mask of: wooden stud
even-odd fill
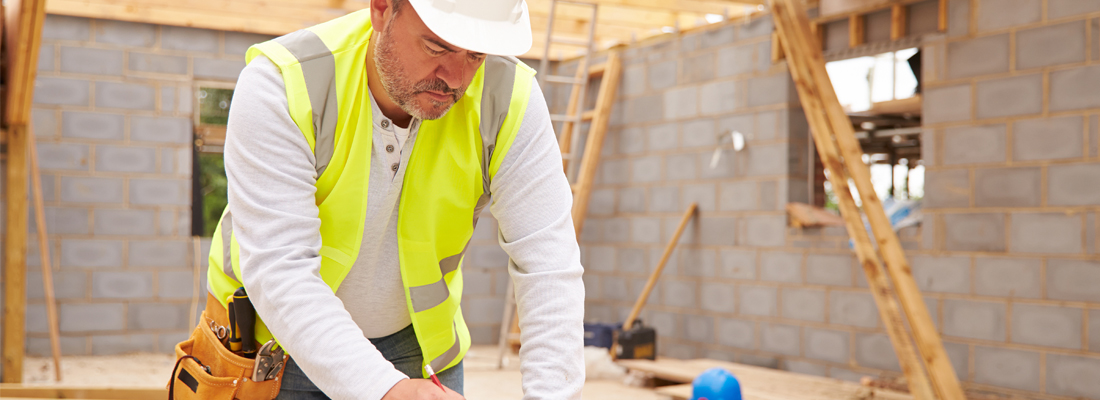
[[[905,5],[899,4],[895,4],[891,10],[891,40],[896,41],[905,37],[907,30],[908,9]]]
[[[830,134],[831,128],[828,124],[817,88],[819,84],[809,70],[807,53],[815,53],[814,49],[808,45],[813,39],[799,37],[796,24],[791,18],[789,6],[776,1],[772,5],[776,28],[785,39],[788,65],[811,127],[811,132],[823,163],[829,172],[829,179],[838,198],[838,204],[849,234],[852,238],[857,257],[864,271],[878,310],[915,398],[919,400],[934,400],[934,394],[907,333],[897,304],[873,245],[863,225],[859,210],[855,204],[848,184],[849,176],[841,162]]]
[[[938,9],[938,32],[947,32],[947,10],[948,6],[947,4],[947,0],[939,0]]]
[[[648,298],[677,244],[688,223],[695,214],[697,210],[697,203],[691,203],[684,213],[680,222],[677,228],[665,249],[658,264],[649,277],[643,290],[636,301],[629,315],[623,325],[621,329],[626,330],[630,329],[640,313]]]
[[[865,43],[865,17],[862,15],[853,15],[849,17],[849,47],[857,47]]]
[[[824,30],[821,23],[812,23],[810,29],[812,35],[814,40],[815,40],[814,44],[817,49],[824,50],[824,45],[825,35]]]
[[[7,136],[6,207],[6,230],[9,234],[4,235],[4,293],[2,350],[3,356],[2,383],[21,383],[23,374],[23,362],[25,347],[26,273],[26,257],[27,236],[22,232],[27,232],[27,173],[26,158],[27,124],[21,124],[8,127]]]
[[[5,7],[4,26],[8,62],[3,122],[6,128],[7,160],[6,183],[7,209],[7,234],[4,238],[4,295],[2,353],[3,372],[2,381],[8,383],[22,382],[25,341],[26,270],[27,218],[28,210],[27,197],[27,147],[32,97],[41,40],[41,32],[45,16],[45,0],[24,0],[19,2],[11,2]]]
[[[771,60],[773,64],[778,62],[784,58],[782,46],[778,33],[774,32],[772,33],[771,50]]]
[[[913,336],[938,396],[942,400],[961,400],[965,398],[954,370],[946,354],[940,337],[924,303],[898,239],[871,184],[869,169],[862,161],[862,152],[854,134],[850,120],[839,103],[824,66],[824,60],[820,52],[810,50],[803,56],[803,69],[808,69],[812,81],[816,83],[816,95],[820,97],[833,136],[826,141],[817,143],[822,147],[829,147],[833,139],[863,201],[863,207],[876,238],[888,271],[913,332]],[[794,10],[785,17],[791,19],[790,25],[797,32],[789,36],[796,40],[809,35],[806,31],[798,32],[810,24],[802,5],[792,0],[782,0],[787,10]],[[817,113],[807,111],[808,115]]]
[[[54,363],[55,377],[57,382],[62,381],[60,361],[61,356],[58,313],[52,277],[52,264],[50,260],[50,250],[44,211],[44,205],[41,180],[39,171],[36,145],[31,144],[29,151],[30,170],[33,190],[34,211],[40,254],[43,284],[46,304],[51,350]],[[32,132],[28,137],[34,137]]]

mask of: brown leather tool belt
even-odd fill
[[[226,346],[229,334],[229,320],[227,311],[212,295],[208,294],[207,303],[199,324],[188,339],[175,345],[175,352],[178,359],[168,386],[170,399],[208,399],[273,400],[279,393],[285,364],[288,358],[272,341],[256,348],[262,349],[255,359],[242,356],[230,351]]]

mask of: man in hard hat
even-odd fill
[[[528,9],[523,0],[375,0],[364,10],[251,47],[232,101],[224,156],[230,200],[211,245],[209,284],[213,297],[221,300],[238,287],[244,286],[261,320],[255,339],[262,343],[275,336],[289,355],[279,399],[462,399],[462,360],[472,342],[460,305],[463,282],[461,261],[485,206],[498,220],[498,241],[511,259],[507,269],[515,285],[523,344],[521,362],[525,399],[577,399],[584,381],[582,325],[584,292],[581,265],[570,213],[572,199],[544,99],[531,69],[512,57],[529,51],[532,42]],[[499,316],[499,308],[476,304],[467,306],[467,315]],[[425,364],[437,371],[445,391],[426,379]],[[492,282],[465,282],[483,288]]]

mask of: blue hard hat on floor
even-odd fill
[[[693,382],[692,400],[742,400],[742,396],[738,380],[730,373],[724,369],[720,368],[713,368],[704,372],[695,378]]]

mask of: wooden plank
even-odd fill
[[[803,44],[804,53],[801,69],[808,69],[810,79],[816,83],[816,93],[820,98],[840,154],[859,191],[867,217],[870,223],[889,273],[913,332],[913,336],[938,396],[944,400],[965,399],[957,377],[943,347],[942,341],[930,317],[898,239],[871,184],[869,167],[861,161],[862,153],[849,119],[838,100],[827,73],[821,52]],[[795,31],[786,37],[807,42],[809,21],[802,4],[791,0],[781,0],[791,12],[784,18]],[[807,115],[816,113],[807,111]],[[861,223],[858,230],[863,230]]]
[[[4,236],[4,274],[3,338],[0,347],[2,351],[2,382],[21,382],[23,373],[23,361],[25,345],[26,264],[27,224],[28,207],[27,202],[27,161],[26,156],[32,99],[41,39],[41,32],[45,16],[44,0],[24,0],[18,2],[10,1],[5,7],[4,39],[6,46],[7,75],[3,120],[7,136],[6,229],[9,234]]]
[[[610,5],[600,5],[597,19],[600,24],[607,24],[628,27],[632,27],[648,29],[675,25],[678,15],[684,15],[703,18],[706,14],[690,13],[680,13],[673,10],[658,10]],[[591,16],[591,8],[587,6],[579,6],[561,2],[556,8],[555,18],[565,18],[583,20],[588,20]],[[527,0],[528,8],[531,16],[549,16],[550,0]]]
[[[48,328],[56,381],[62,381],[60,361],[61,356],[58,314],[52,276],[52,264],[50,260],[50,249],[44,212],[44,205],[41,180],[38,165],[37,146],[32,143],[28,152],[33,191],[34,211],[40,254],[43,286],[47,308]],[[32,128],[29,137],[34,137]]]
[[[610,117],[621,75],[621,65],[620,52],[612,50],[608,55],[606,71],[603,76],[596,101],[595,114],[590,126],[589,132],[581,162],[577,182],[578,188],[574,196],[574,205],[572,212],[576,236],[579,241],[584,224],[589,199]]]
[[[110,4],[92,0],[48,0],[49,13],[53,14],[167,25],[193,27],[229,31],[276,35],[282,35],[321,22],[306,20],[288,20],[270,17],[256,17],[254,13],[229,13],[212,10],[199,10],[169,7],[158,7],[117,4]]]
[[[647,360],[621,360],[617,362],[629,370],[643,372],[668,381],[680,383],[690,383],[697,376],[710,368],[722,368],[734,375],[739,381],[745,399],[777,400],[848,400],[867,398],[886,400],[910,400],[914,398],[908,394],[885,390],[868,388],[855,383],[830,378],[820,377],[767,368],[707,359],[681,360],[661,358],[655,361]]]
[[[947,32],[947,0],[939,0],[938,5],[938,24],[937,24],[939,32]]]
[[[168,389],[151,387],[143,388],[117,387],[93,387],[71,386],[27,386],[20,384],[0,384],[0,390],[5,398],[12,397],[43,399],[88,399],[111,400],[130,400],[163,399],[168,397]]]
[[[789,67],[811,128],[810,130],[822,161],[829,172],[829,178],[838,199],[838,204],[849,234],[852,238],[857,256],[864,271],[881,318],[894,347],[903,371],[909,382],[911,391],[916,399],[934,399],[934,394],[904,326],[892,289],[888,283],[882,266],[866,231],[848,185],[849,177],[844,165],[840,161],[824,108],[819,87],[823,85],[831,86],[826,75],[824,83],[811,72],[813,62],[825,63],[820,58],[821,50],[813,45],[808,22],[803,26],[787,1],[773,1],[772,7],[777,29],[785,42]],[[837,102],[834,94],[831,101]],[[812,58],[816,54],[818,59]]]
[[[893,0],[820,0],[819,5],[820,15],[829,16],[848,13],[859,10],[875,7],[881,7],[888,4]]]
[[[780,41],[777,33],[773,31],[772,35],[771,48],[771,60],[773,64],[778,62],[782,60],[784,56]]]
[[[905,37],[907,30],[908,9],[906,6],[899,4],[895,4],[891,10],[891,40],[895,41]]]
[[[26,244],[27,220],[28,209],[27,200],[27,173],[26,162],[27,124],[21,124],[8,127],[7,152],[6,189],[6,230],[12,234],[4,235],[4,290],[2,350],[3,354],[2,382],[9,383],[22,382],[25,341],[26,278]]]
[[[688,223],[695,214],[697,210],[697,203],[692,202],[683,215],[679,224],[663,253],[659,262],[650,275],[643,290],[636,301],[629,315],[623,325],[623,330],[629,330],[637,318],[642,308],[645,304],[651,292],[678,243],[681,236]],[[615,346],[612,346],[612,357],[615,356]]]
[[[866,36],[865,27],[865,17],[861,15],[854,15],[849,17],[849,47],[857,47],[864,44]]]
[[[6,55],[9,59],[7,69],[7,90],[4,107],[4,126],[10,126],[29,123],[33,89],[41,40],[41,31],[44,18],[44,0],[22,0],[18,2],[9,1],[6,7],[5,24]]]
[[[821,12],[818,17],[813,18],[809,21],[813,23],[825,23],[845,19],[853,15],[864,15],[891,8],[895,4],[907,5],[927,0],[887,0],[877,3],[870,3],[861,7],[840,12],[832,13]]]

